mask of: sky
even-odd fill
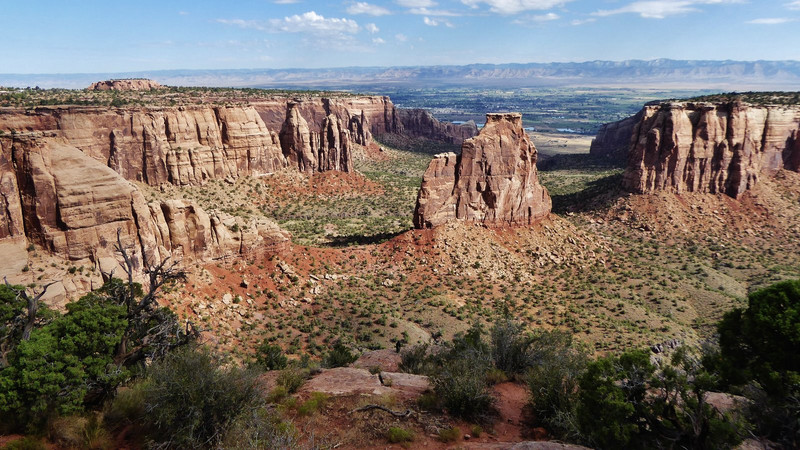
[[[182,69],[314,68],[364,66],[458,65],[477,63],[576,62],[598,60],[656,59],[755,60],[800,60],[800,0],[413,0],[367,1],[253,0],[129,1],[1,0],[0,40],[3,44],[0,73],[87,73]]]

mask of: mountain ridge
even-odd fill
[[[673,82],[677,79],[689,79],[693,84],[704,83],[716,85],[771,86],[783,87],[800,86],[800,61],[786,60],[779,61],[689,60],[655,59],[612,61],[600,60],[577,62],[522,63],[413,66],[316,68],[244,69],[185,69],[106,73],[62,74],[0,74],[0,86],[23,87],[27,86],[81,88],[98,79],[121,78],[150,78],[165,85],[260,87],[288,86],[349,88],[361,86],[378,86],[384,83],[412,85],[416,83],[470,85],[477,83],[502,86],[513,80],[515,85],[522,83],[565,85],[577,83],[617,84],[632,80],[639,82]]]

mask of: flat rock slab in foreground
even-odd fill
[[[401,373],[393,373],[385,372],[380,375],[388,385],[382,385],[379,376],[364,369],[345,367],[340,367],[321,371],[322,372],[311,379],[301,388],[301,392],[320,392],[335,395],[381,395],[392,394],[405,397],[414,397],[425,391],[429,386],[428,378],[424,376]]]

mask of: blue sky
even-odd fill
[[[0,73],[73,73],[181,69],[301,68],[527,62],[550,62],[670,58],[675,59],[800,60],[800,0],[472,0],[314,1],[305,0],[169,1],[140,0],[131,2],[43,0],[4,0],[2,4]]]

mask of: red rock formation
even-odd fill
[[[0,139],[2,154],[0,161],[0,192],[5,210],[0,216],[0,254],[5,246],[17,245],[19,239],[24,238],[65,259],[97,261],[102,258],[112,256],[117,230],[121,232],[123,243],[132,247],[140,268],[143,255],[151,262],[170,256],[183,260],[205,261],[242,254],[278,252],[288,244],[289,235],[273,223],[264,219],[245,222],[219,212],[207,213],[191,202],[169,201],[147,204],[138,189],[112,169],[90,157],[61,138],[33,134]]]
[[[548,215],[551,209],[551,201],[546,189],[539,183],[536,169],[537,151],[522,127],[522,115],[517,113],[502,114],[487,114],[487,122],[477,137],[464,141],[460,155],[449,153],[437,155],[430,164],[424,175],[414,214],[414,225],[418,228],[434,227],[453,219],[478,222],[491,226],[518,225],[528,225]]]
[[[460,144],[465,140],[475,136],[479,132],[474,122],[470,121],[464,124],[456,124],[441,122],[434,118],[430,112],[422,109],[398,109],[398,115],[403,128],[397,132],[409,136],[422,137],[442,142],[456,144]]]
[[[126,91],[130,90],[137,91],[145,91],[165,88],[162,85],[152,80],[146,79],[120,79],[116,80],[108,80],[96,82],[89,86],[86,90],[95,91]]]
[[[761,176],[770,176],[781,169],[798,170],[800,158],[800,144],[797,137],[800,132],[800,107],[775,105],[760,106],[737,102],[703,103],[670,102],[644,107],[641,119],[634,129],[623,183],[625,188],[634,192],[643,193],[659,190],[723,193],[736,198],[754,185]]]
[[[641,120],[643,112],[640,112],[635,115],[619,121],[605,124],[600,129],[595,139],[591,140],[590,155],[605,158],[622,164],[626,163],[628,151],[631,145],[631,138],[635,127]]]

